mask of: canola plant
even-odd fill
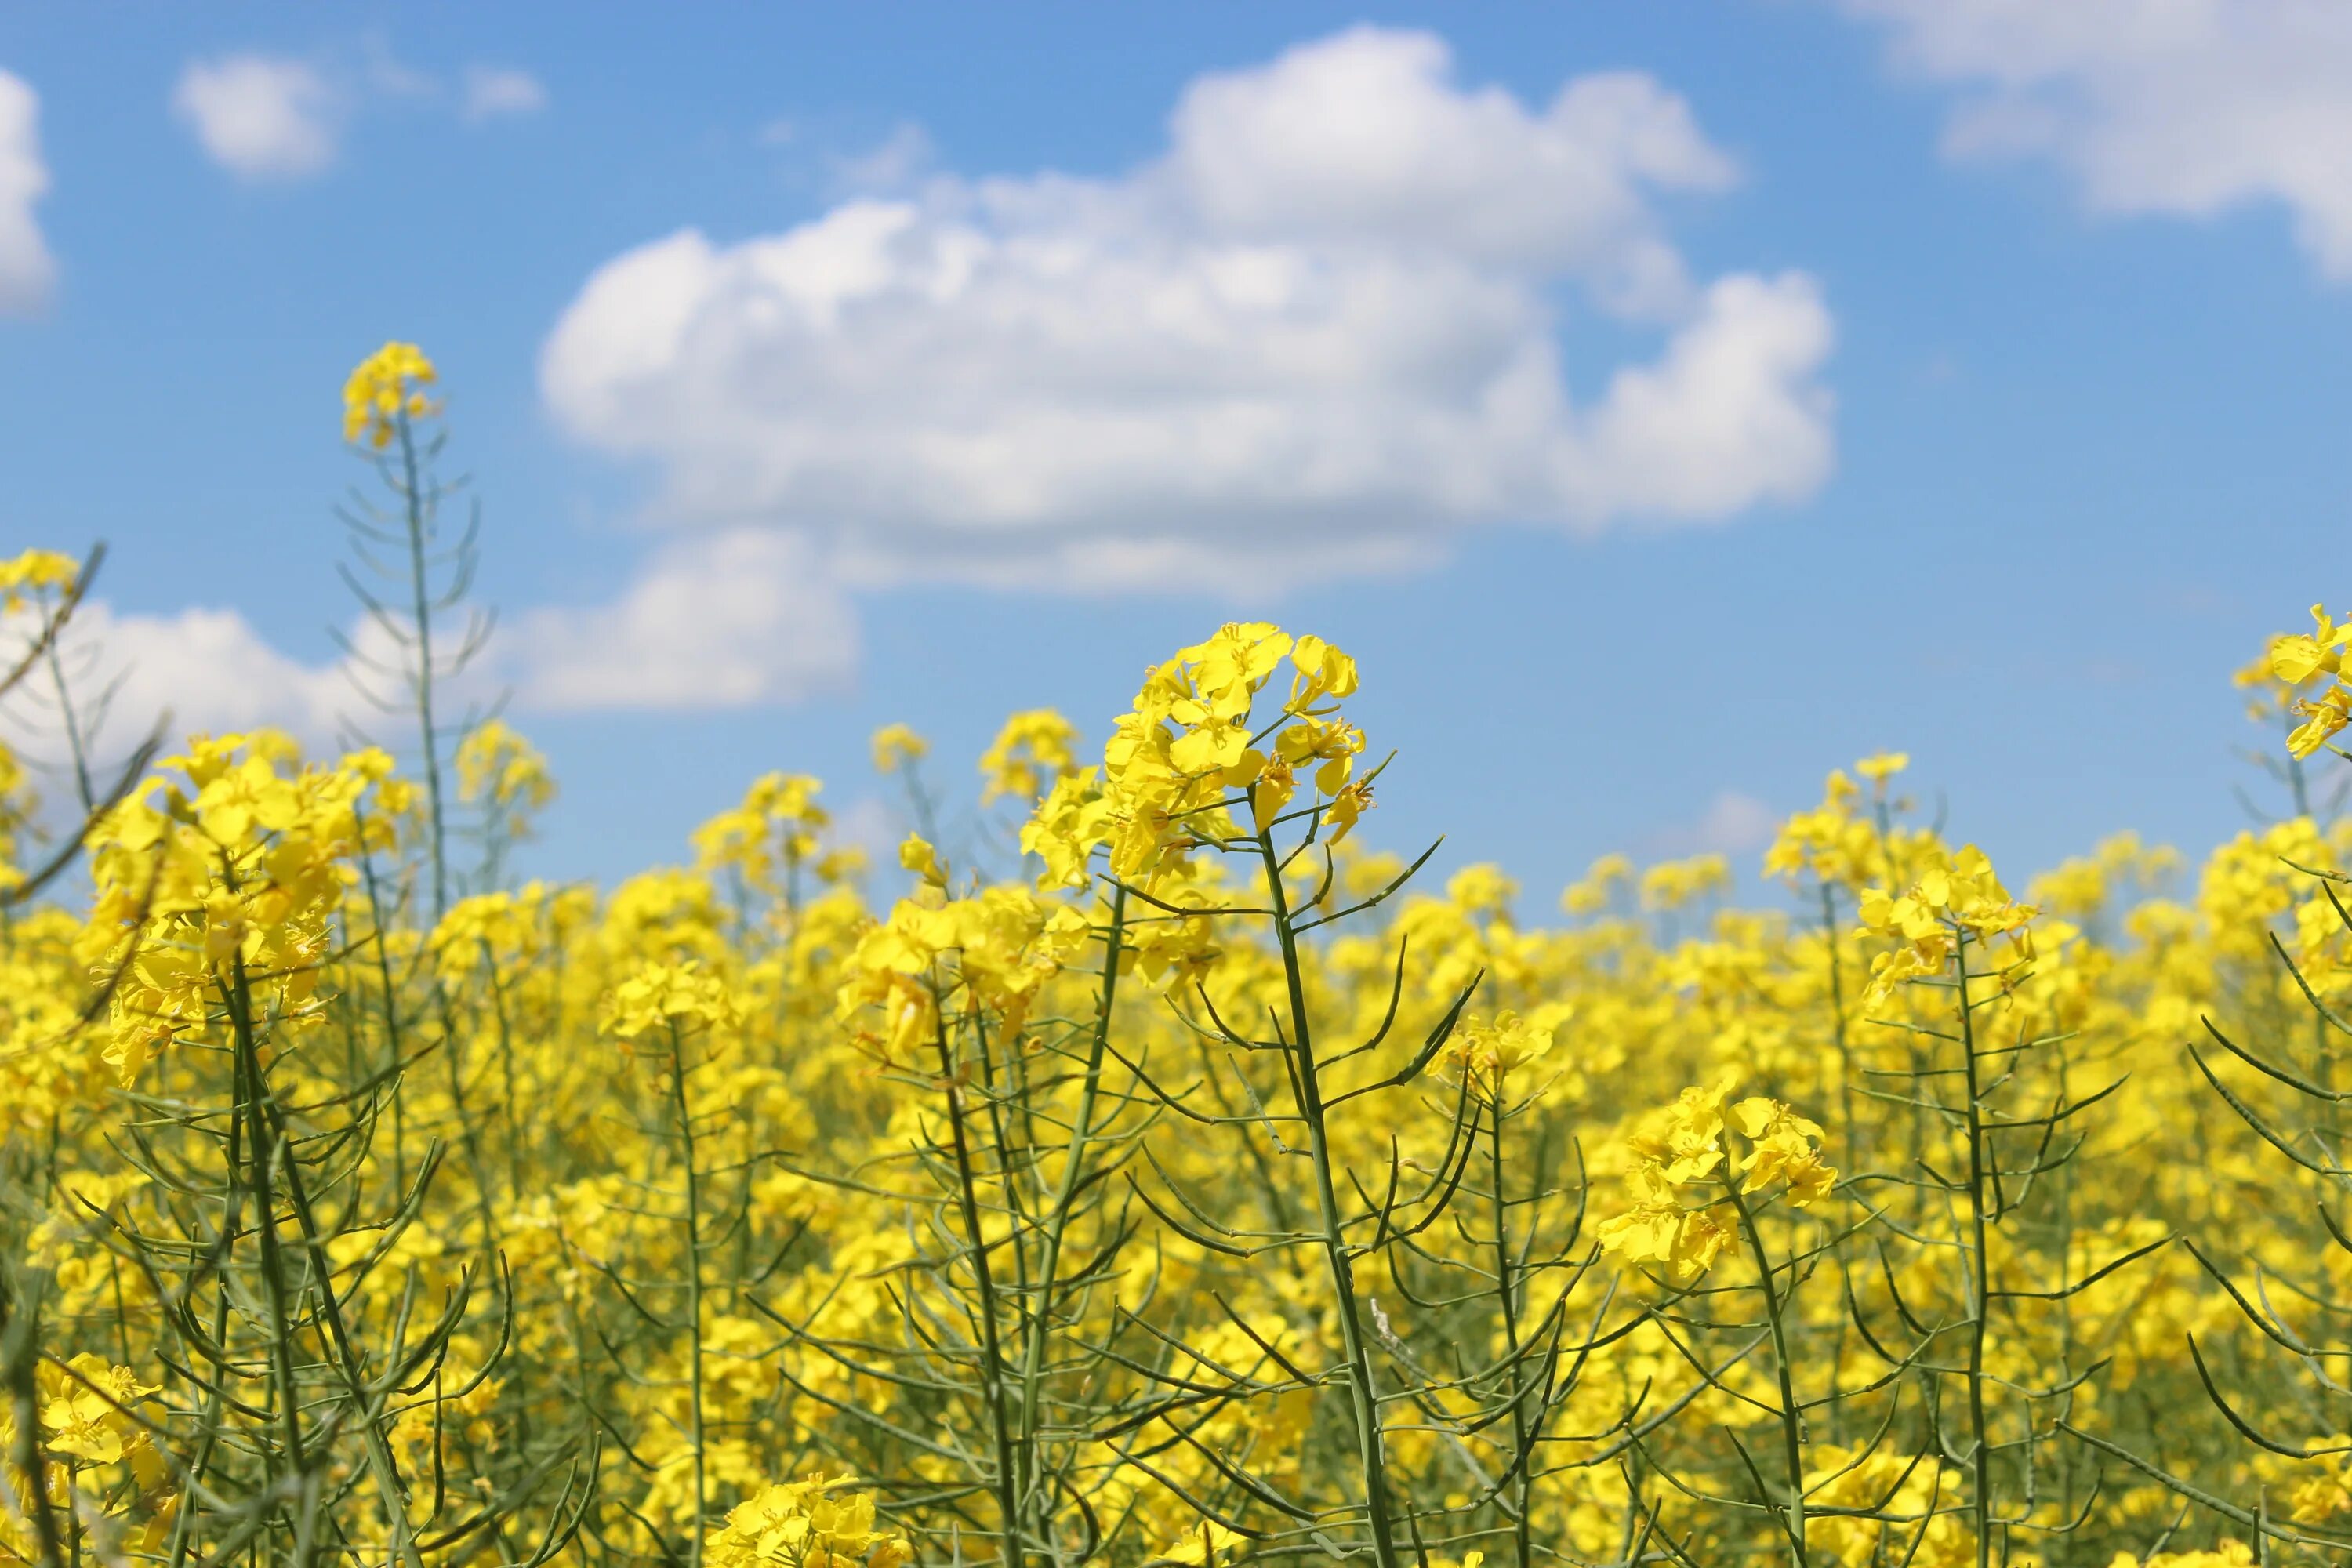
[[[16,753],[0,769],[0,1563],[220,1564],[1119,1565],[1356,1560],[1381,1568],[1638,1563],[2190,1568],[2352,1562],[2352,1183],[2343,1163],[2352,988],[2352,825],[2323,804],[2352,629],[2278,637],[2240,680],[2287,743],[2271,764],[2294,805],[2193,867],[2124,836],[2011,891],[1981,852],[1919,823],[1891,753],[1839,772],[1769,849],[1767,908],[1734,907],[1723,861],[1597,862],[1549,923],[1521,923],[1519,888],[1491,865],[1424,887],[1423,864],[1368,846],[1379,792],[1417,786],[1348,716],[1358,667],[1321,638],[1232,624],[1152,668],[1098,750],[1055,712],[1016,713],[983,758],[972,827],[945,832],[926,742],[901,725],[874,738],[919,829],[881,872],[836,838],[815,779],[772,773],[694,837],[691,861],[602,889],[512,882],[506,867],[555,789],[538,753],[497,718],[451,718],[445,692],[484,631],[462,604],[475,534],[445,535],[433,365],[394,343],[353,374],[344,431],[383,498],[348,517],[390,651],[372,666],[398,747],[311,758],[276,733],[158,739],[103,765],[62,644],[97,563],[35,550],[0,565],[1,683],[57,718],[74,798],[41,812]]]

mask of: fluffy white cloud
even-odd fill
[[[855,608],[799,539],[750,530],[677,542],[656,555],[651,568],[612,604],[528,609],[510,619],[469,669],[440,689],[446,712],[489,703],[508,692],[525,711],[742,707],[788,701],[847,683],[857,669],[860,638]],[[372,704],[366,690],[398,699],[402,651],[377,622],[362,618],[350,634],[358,654],[311,664],[278,648],[233,608],[194,607],[166,616],[121,613],[98,599],[79,609],[61,645],[79,702],[88,704],[108,687],[106,739],[112,750],[126,748],[161,721],[172,745],[192,733],[278,728],[321,750],[362,733],[397,746],[405,741],[412,722]],[[32,680],[0,703],[0,733],[45,755],[58,750],[46,677]],[[33,628],[28,612],[0,619],[0,655],[11,663]]]
[[[47,300],[55,279],[56,267],[34,213],[35,204],[47,192],[49,178],[38,139],[38,95],[21,79],[0,68],[0,314],[35,310]]]
[[[1172,114],[1166,154],[1121,177],[929,178],[908,196],[854,198],[789,231],[725,246],[688,230],[619,256],[591,277],[542,351],[543,395],[568,431],[605,452],[651,458],[666,481],[660,510],[685,523],[802,531],[858,583],[928,574],[1122,586],[1232,578],[1230,543],[1292,577],[1424,561],[1463,525],[1528,521],[1586,532],[1618,519],[1703,520],[1811,493],[1832,468],[1831,399],[1816,379],[1833,336],[1830,315],[1808,277],[1737,274],[1696,283],[1666,235],[1661,196],[1721,190],[1735,174],[1675,94],[1636,73],[1579,77],[1540,107],[1455,81],[1445,45],[1427,34],[1359,28],[1189,86]],[[1570,397],[1561,343],[1565,309],[1596,310],[1663,340],[1650,361],[1582,369],[1601,391],[1589,403]]]
[[[194,132],[201,147],[215,163],[242,178],[252,180],[293,180],[318,174],[331,165],[336,156],[344,104],[320,69],[302,61],[253,53],[189,62],[181,75],[173,98],[173,108]]]
[[[2096,211],[2204,217],[2251,202],[2277,202],[2292,214],[2300,240],[2326,276],[2352,280],[2352,166],[2341,151],[2352,142],[2352,8],[2332,0],[1840,0],[1847,12],[1886,24],[1903,68],[1964,89],[1947,126],[1946,149],[1958,157],[2044,155],[2067,168]]]
[[[835,589],[804,542],[788,535],[742,531],[682,542],[663,552],[618,601],[606,606],[532,609],[518,618],[495,654],[527,706],[551,710],[736,707],[788,700],[845,682],[856,672],[859,642],[855,609]]]
[[[196,732],[236,732],[260,727],[281,728],[320,746],[332,741],[342,717],[362,709],[340,661],[310,666],[277,649],[234,609],[194,606],[169,616],[120,613],[102,600],[83,603],[68,627],[60,651],[79,707],[103,700],[107,750],[125,749],[161,721],[168,744]],[[46,678],[37,676],[11,694],[0,727],[40,751],[54,752],[53,712]],[[0,623],[0,648],[19,649],[32,623],[22,612]]]
[[[467,68],[462,76],[460,114],[470,124],[505,116],[528,115],[544,110],[550,100],[544,85],[531,73],[520,69],[473,65]]]

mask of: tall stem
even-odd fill
[[[287,1294],[276,1213],[275,1172],[278,1141],[261,1110],[262,1088],[249,981],[241,954],[235,956],[227,998],[234,1036],[233,1119],[242,1122],[249,1138],[249,1180],[254,1195],[265,1299],[268,1308],[268,1353],[274,1394],[288,1458],[306,1491],[308,1468],[294,1356],[295,1326]],[[296,1522],[297,1564],[307,1562],[310,1532],[305,1522]]]
[[[695,1509],[688,1547],[689,1568],[701,1568],[707,1501],[703,1387],[704,1351],[699,1230],[699,1184],[693,1124],[687,1088],[683,1048],[678,1026],[673,1018],[669,1031],[674,1109],[681,1140],[686,1185],[685,1228],[688,1241],[687,1273],[689,1327],[690,1430]]]
[[[1968,1398],[1971,1436],[1970,1470],[1978,1568],[1990,1568],[1992,1510],[1990,1447],[1984,1393],[1989,1289],[1988,1226],[1986,1202],[1985,1138],[1981,1111],[1981,1089],[1974,1037],[1966,935],[1962,932],[1956,942],[1955,958],[1966,1080],[1971,1243]]]
[[[1516,1507],[1513,1511],[1515,1557],[1517,1568],[1531,1568],[1531,1509],[1534,1464],[1528,1415],[1528,1385],[1523,1384],[1516,1262],[1509,1235],[1502,1134],[1501,1074],[1497,1072],[1489,1149],[1493,1187],[1492,1200],[1496,1279],[1509,1367],[1510,1408],[1514,1445],[1512,1458],[1517,1470]]]
[[[1044,1249],[1036,1296],[1031,1309],[1022,1371],[1022,1435],[1024,1455],[1033,1451],[1042,1425],[1040,1386],[1048,1343],[1058,1268],[1073,1208],[1086,1169],[1085,1152],[1092,1141],[1101,1071],[1115,1001],[1123,942],[1126,888],[1115,883],[1097,1012],[1077,1110],[1065,1150],[1063,1167],[1052,1206],[1045,1215]],[[1023,1478],[1023,1514],[1039,1506],[1038,1485],[1042,1477],[1034,1465]],[[1041,1530],[1040,1543],[1050,1538]]]
[[[1399,1560],[1385,1470],[1384,1441],[1373,1374],[1357,1300],[1350,1248],[1345,1237],[1304,989],[1303,975],[1279,858],[1268,829],[1257,835],[1276,934],[1283,960],[1291,1026],[1295,1104],[1307,1129],[1317,1188],[1320,1241],[1325,1253],[1338,1307],[1355,1420],[1355,1435],[1374,1553],[1379,1568],[1398,1568]]]
[[[1723,1184],[1738,1214],[1740,1230],[1748,1241],[1766,1309],[1780,1402],[1780,1415],[1788,1481],[1788,1498],[1782,1514],[1794,1563],[1802,1568],[1809,1563],[1802,1450],[1802,1417],[1795,1394],[1783,1300],[1773,1284],[1773,1271],[1753,1214],[1734,1175],[1727,1164],[1721,1173]]]
[[[425,542],[425,505],[420,490],[419,467],[412,426],[404,412],[397,421],[404,479],[403,496],[410,551],[417,662],[415,685],[420,728],[421,756],[428,802],[434,923],[437,926],[447,907],[443,788],[433,701],[434,661],[430,595]]]
[[[1006,1373],[999,1331],[996,1290],[979,1209],[962,1096],[957,1068],[947,1037],[943,1008],[935,1014],[935,1039],[959,1184],[959,1198],[973,1272],[982,1336],[983,1389],[990,1415],[997,1462],[995,1482],[1003,1537],[1000,1549],[1006,1568],[1020,1568],[1025,1555],[1021,1537],[1021,1502],[1010,1416],[1006,1407]]]
[[[46,650],[46,663],[50,675],[62,723],[66,732],[79,800],[85,818],[97,810],[97,797],[89,766],[87,743],[78,713],[72,702],[57,637],[50,638]]]

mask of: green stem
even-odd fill
[[[668,1028],[672,1068],[673,1103],[682,1145],[686,1190],[685,1226],[688,1242],[687,1276],[688,1300],[690,1361],[690,1428],[695,1502],[695,1512],[689,1542],[689,1568],[701,1568],[705,1521],[708,1516],[703,1387],[704,1362],[699,1229],[699,1184],[693,1124],[687,1088],[683,1048],[678,1026],[673,1018]]]
[[[1257,836],[1286,984],[1295,1069],[1292,1079],[1295,1103],[1308,1133],[1308,1150],[1316,1178],[1320,1237],[1338,1307],[1354,1417],[1357,1451],[1377,1568],[1400,1568],[1385,1468],[1384,1439],[1372,1370],[1357,1298],[1350,1246],[1345,1237],[1304,989],[1303,973],[1281,868],[1269,828]]]
[[[434,660],[424,500],[420,489],[419,467],[412,426],[404,411],[397,420],[404,481],[403,491],[410,552],[417,662],[415,684],[423,766],[428,801],[434,924],[437,925],[447,909],[444,798],[433,702]]]
[[[262,1090],[249,980],[240,953],[233,957],[229,1001],[234,1037],[234,1119],[244,1122],[250,1141],[248,1176],[254,1192],[265,1298],[268,1308],[268,1346],[274,1394],[289,1458],[298,1477],[309,1468],[299,1413],[300,1403],[293,1355],[295,1328],[287,1296],[276,1214],[275,1175],[277,1142],[259,1107]],[[310,1532],[297,1525],[298,1547]]]
[[[1063,1170],[1054,1201],[1045,1216],[1044,1250],[1035,1304],[1030,1313],[1022,1373],[1022,1445],[1024,1454],[1034,1450],[1041,1426],[1040,1390],[1059,1264],[1071,1214],[1086,1166],[1085,1153],[1092,1139],[1101,1071],[1115,1000],[1123,938],[1126,888],[1115,883],[1096,1023],[1077,1110],[1065,1151]],[[1036,1467],[1023,1478],[1023,1514],[1038,1506]],[[1038,1530],[1040,1542],[1050,1541],[1050,1531]]]
[[[947,1036],[944,1009],[935,1009],[935,1039],[959,1184],[959,1195],[978,1298],[977,1314],[982,1333],[983,1390],[991,1418],[997,1461],[994,1484],[1001,1518],[1001,1556],[1008,1568],[1020,1568],[1025,1557],[1021,1537],[1021,1498],[1016,1476],[1011,1421],[1006,1407],[1006,1372],[999,1333],[997,1294],[980,1215],[961,1090]]]
[[[1982,1124],[1980,1083],[1973,1028],[1973,1006],[1969,997],[1966,932],[1958,933],[1955,955],[1967,1095],[1966,1115],[1969,1141],[1969,1185],[1972,1242],[1969,1262],[1971,1296],[1969,1331],[1968,1397],[1971,1435],[1970,1475],[1978,1568],[1990,1568],[1992,1511],[1990,1444],[1984,1392],[1989,1292],[1988,1224],[1986,1211],[1985,1136]]]
[[[86,741],[70,695],[58,648],[59,638],[51,637],[46,650],[46,661],[55,690],[58,709],[68,742],[79,800],[85,818],[96,812],[97,797],[89,766]]]
[[[1780,1411],[1789,1495],[1781,1511],[1793,1561],[1801,1568],[1809,1564],[1802,1448],[1803,1439],[1802,1416],[1795,1395],[1783,1300],[1773,1284],[1773,1272],[1755,1216],[1727,1163],[1721,1172],[1722,1182],[1736,1209],[1741,1231],[1748,1241],[1766,1310],[1780,1401]]]
[[[1531,1568],[1531,1508],[1535,1459],[1531,1450],[1527,1403],[1532,1389],[1523,1382],[1516,1268],[1508,1229],[1508,1202],[1506,1191],[1502,1132],[1501,1074],[1497,1071],[1489,1142],[1496,1278],[1510,1372],[1510,1405],[1513,1436],[1512,1460],[1518,1471],[1513,1522],[1517,1568]]]

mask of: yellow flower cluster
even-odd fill
[[[301,765],[289,738],[268,731],[192,741],[189,752],[163,763],[158,776],[104,815],[88,834],[96,898],[79,949],[84,962],[117,972],[106,997],[110,1037],[103,1057],[128,1086],[156,1054],[178,1044],[212,1038],[223,1026],[266,1031],[281,1041],[321,1019],[314,996],[355,858],[395,847],[393,820],[405,810],[410,793],[381,750],[353,752],[331,770]]]
[[[1745,1195],[1778,1188],[1790,1204],[1802,1208],[1829,1195],[1837,1174],[1821,1160],[1822,1127],[1764,1096],[1746,1098],[1725,1110],[1725,1089],[1691,1087],[1637,1127],[1625,1140],[1633,1163],[1625,1179],[1633,1206],[1602,1223],[1598,1233],[1603,1249],[1637,1267],[1655,1268],[1675,1286],[1688,1285],[1703,1276],[1738,1235],[1733,1192]],[[1735,1129],[1746,1144],[1745,1152],[1726,1150],[1725,1135]],[[1727,1180],[1740,1176],[1735,1190]]]
[[[80,572],[79,562],[63,552],[37,548],[24,551],[14,557],[0,561],[0,614],[13,614],[24,608],[28,602],[46,594],[60,594],[72,585]]]
[[[886,920],[866,931],[848,960],[849,975],[837,992],[835,1014],[862,1044],[887,1061],[908,1062],[941,1037],[941,1005],[958,1000],[995,1014],[1001,1037],[1017,1041],[1042,987],[1085,948],[1092,931],[1086,917],[1066,906],[1048,906],[1020,888],[992,887],[971,900],[908,900],[898,903]]]
[[[2308,757],[2328,742],[2352,721],[2352,689],[2341,683],[2342,663],[2347,642],[2352,642],[2352,623],[2337,626],[2319,604],[2309,610],[2315,626],[2312,633],[2284,635],[2273,639],[2266,656],[2268,673],[2291,693],[2289,710],[2303,721],[2289,735],[2287,748],[2296,759]]]
[[[980,804],[985,805],[1006,795],[1033,804],[1053,784],[1077,772],[1077,731],[1059,713],[1047,708],[1016,712],[1009,717],[979,762],[983,784]]]
[[[404,422],[427,417],[437,409],[424,389],[437,382],[437,372],[431,362],[415,343],[389,342],[353,369],[343,389],[343,439],[380,451],[389,445]]]
[[[618,984],[604,999],[601,1026],[606,1033],[626,1042],[646,1035],[730,1029],[740,1022],[740,1009],[721,977],[703,971],[694,960],[676,963],[649,963]]]
[[[2028,924],[2039,910],[2011,899],[1983,853],[1971,844],[1948,856],[1941,850],[1927,850],[1916,879],[1899,893],[1876,886],[1863,895],[1858,914],[1866,932],[1898,939],[1903,944],[1873,958],[1870,995],[1881,1001],[1907,980],[1941,975],[1961,950],[1962,942],[2007,936],[2018,963],[2032,957]]]
[[[1530,1093],[1528,1069],[1538,1067],[1554,1048],[1554,1028],[1506,1009],[1488,1019],[1468,1019],[1450,1036],[1444,1052],[1467,1078],[1474,1092],[1490,1102],[1502,1100],[1515,1090]],[[1543,1011],[1556,1017],[1561,1009],[1547,1008]]]
[[[837,1498],[831,1493],[848,1484],[848,1478],[827,1479],[819,1474],[803,1482],[772,1484],[735,1507],[705,1543],[702,1560],[712,1568],[898,1568],[912,1558],[912,1548],[906,1535],[877,1521],[873,1495],[862,1492]]]
[[[482,805],[510,817],[525,817],[547,807],[558,793],[543,755],[503,721],[493,718],[469,730],[451,756],[459,784],[459,799]]]
[[[1233,624],[1150,670],[1131,710],[1118,720],[1099,773],[1090,768],[1060,780],[1023,833],[1022,847],[1045,861],[1046,885],[1082,886],[1091,852],[1106,846],[1112,874],[1148,888],[1182,873],[1193,849],[1240,835],[1229,809],[1245,802],[1252,835],[1265,836],[1285,814],[1306,770],[1318,802],[1311,810],[1333,845],[1344,839],[1370,803],[1370,783],[1349,781],[1364,740],[1360,731],[1339,716],[1339,703],[1358,688],[1354,660],[1317,637],[1292,637],[1268,624]],[[1260,723],[1257,699],[1286,659],[1294,670],[1276,718]]]
[[[863,871],[864,860],[854,849],[837,848],[820,855],[818,839],[832,820],[829,812],[817,801],[823,784],[813,776],[770,772],[754,782],[738,806],[709,820],[693,836],[699,864],[704,870],[725,870],[740,877],[749,889],[794,908],[801,902],[804,872],[829,885],[844,881]]]
[[[30,1413],[17,1402],[0,1402],[0,1563],[32,1564],[43,1560],[26,1483],[29,1478],[16,1463],[27,1447],[16,1423],[27,1413],[35,1415],[43,1468],[38,1489],[53,1517],[75,1521],[86,1514],[109,1525],[93,1543],[105,1555],[155,1552],[166,1541],[177,1502],[174,1477],[146,1430],[163,1412],[153,1397],[160,1388],[141,1383],[131,1369],[83,1352],[42,1365],[35,1376]]]
[[[903,723],[893,723],[877,730],[871,740],[873,763],[877,773],[894,774],[929,753],[929,742],[909,726]]]

